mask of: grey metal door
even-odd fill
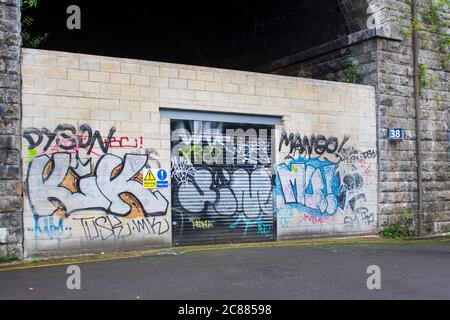
[[[275,237],[275,229],[271,174],[272,154],[272,139],[270,126],[186,120],[171,120],[172,152],[171,156],[173,241],[175,245],[240,242],[272,241]]]

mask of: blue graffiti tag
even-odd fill
[[[285,204],[300,211],[314,215],[334,215],[338,209],[338,200],[340,189],[340,179],[338,171],[338,164],[326,160],[298,158],[287,164],[281,164],[276,167],[277,175],[276,182],[275,195],[283,197]]]
[[[52,216],[45,217],[41,217],[37,215],[34,215],[34,228],[26,228],[30,232],[34,232],[36,236],[43,234],[47,235],[51,239],[59,239],[63,232],[68,232],[72,231],[72,227],[64,227],[63,223],[63,219],[59,218],[57,224],[54,223],[54,217]]]

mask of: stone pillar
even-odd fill
[[[20,64],[21,58],[20,17],[20,0],[0,0],[0,256],[9,255],[22,256],[23,230],[22,215],[23,209],[21,158],[21,71]]]
[[[377,50],[378,72],[377,93],[379,118],[380,200],[380,219],[389,221],[409,211],[417,218],[417,170],[415,118],[413,78],[413,52],[411,35],[405,34],[401,42],[388,39],[379,39]],[[449,143],[445,115],[450,109],[450,100],[448,82],[450,75],[450,68],[443,63],[444,54],[438,51],[436,34],[431,31],[431,26],[427,25],[423,19],[423,15],[430,2],[419,3],[418,19],[426,28],[421,33],[419,43],[419,64],[426,67],[426,83],[423,87],[420,102],[420,116],[421,124],[420,133],[422,142],[423,182],[424,183],[422,231],[427,234],[434,233],[440,234],[450,231],[450,164]],[[410,18],[402,19],[401,17],[411,12],[411,6],[408,0],[389,2],[390,20],[398,22],[398,28],[407,28],[411,25]],[[405,132],[405,140],[400,142],[388,142],[387,137],[387,128],[403,128]]]

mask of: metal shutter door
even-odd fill
[[[258,137],[257,141],[241,143],[236,137],[227,135],[222,124],[217,125],[227,143],[211,143],[214,139],[213,135],[203,132],[204,122],[194,125],[191,121],[182,139],[172,141],[172,149],[179,141],[184,139],[181,152],[172,152],[172,205],[173,239],[174,245],[210,244],[217,243],[272,241],[275,237],[275,231],[271,168],[272,140],[270,133],[266,136]],[[232,161],[225,155],[233,155]],[[172,134],[175,128],[172,123]],[[180,120],[172,120],[173,123]],[[256,131],[262,128],[256,127]]]

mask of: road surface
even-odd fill
[[[219,246],[216,250],[191,251],[180,248],[155,255],[117,260],[78,264],[81,271],[81,290],[69,290],[66,285],[68,274],[66,265],[20,270],[0,271],[0,299],[196,299],[230,299],[234,300],[249,299],[273,300],[278,299],[450,299],[450,239],[427,241],[379,243],[362,243],[350,244],[330,243],[315,245],[283,245],[274,247],[258,246],[247,248],[224,248]],[[381,271],[381,290],[368,290],[367,285],[367,268],[372,265],[379,266]]]

